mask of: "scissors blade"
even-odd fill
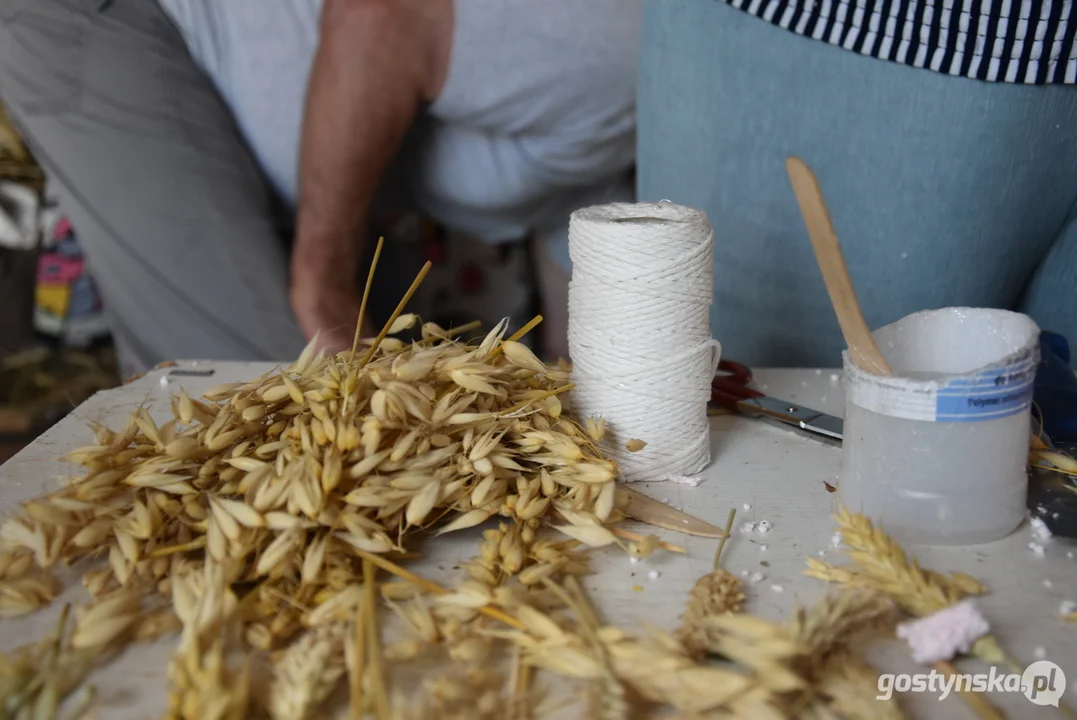
[[[813,433],[839,440],[843,440],[843,421],[839,418],[775,398],[761,397],[741,401],[738,405],[738,409],[749,412],[754,412]]]
[[[624,485],[619,485],[618,490],[625,493],[629,500],[627,506],[621,509],[627,516],[646,524],[687,534],[710,538],[722,538],[725,534],[724,529],[671,507],[642,493]]]

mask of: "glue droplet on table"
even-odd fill
[[[766,544],[761,544],[760,543],[759,548],[761,551],[765,551],[768,549],[768,545]]]
[[[834,383],[839,382],[840,378],[839,374],[835,373],[832,373],[830,377],[831,382]]]
[[[634,565],[639,563],[640,559],[641,558],[635,557],[630,557],[630,563]]]
[[[744,503],[743,505],[743,509],[746,511],[751,509],[751,507],[752,507],[750,503]]]
[[[167,375],[162,375],[159,382],[162,388],[167,388],[169,385],[169,380]]]
[[[747,533],[748,532],[753,532],[756,527],[756,523],[752,522],[747,522],[742,525],[742,531]]]
[[[648,574],[648,578],[653,581],[653,580],[657,580],[659,578],[660,574],[657,570],[651,570]]]
[[[756,584],[760,582],[765,578],[764,574],[757,572],[750,575],[749,580],[752,584]]]
[[[1039,543],[1035,542],[1031,542],[1027,545],[1034,555],[1041,557],[1045,556],[1045,549],[1043,545]]]
[[[782,593],[784,589],[781,585],[776,584],[772,584],[774,585],[771,585],[771,590],[776,593]]]
[[[758,528],[759,532],[764,533],[768,532],[773,526],[769,521],[763,520],[758,524]]]

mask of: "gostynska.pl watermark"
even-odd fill
[[[1031,702],[1037,705],[1052,705],[1057,707],[1066,687],[1066,677],[1061,668],[1053,662],[1043,660],[1032,663],[1021,674],[1000,672],[993,666],[988,673],[944,675],[933,669],[928,673],[910,674],[881,674],[878,680],[879,700],[889,700],[895,692],[938,693],[940,702],[954,692],[1020,692]]]

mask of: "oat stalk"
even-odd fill
[[[365,561],[401,579],[406,581],[427,592],[441,596],[453,595],[453,591],[437,583],[419,576],[382,557],[356,549],[354,552]],[[522,625],[514,618],[495,608],[484,605],[475,609],[480,613],[505,624],[522,630]]]
[[[379,237],[368,273],[358,315],[351,352],[351,359],[355,359],[358,347],[367,305],[376,269],[384,243],[384,237]]]
[[[392,313],[384,326],[359,364],[360,369],[364,367],[369,363],[388,334],[393,325],[402,313],[404,308],[425,278],[432,266],[431,262],[427,261]],[[368,279],[372,281],[372,273]]]

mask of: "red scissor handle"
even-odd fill
[[[746,365],[722,358],[718,365],[716,379],[720,379],[746,386],[752,381],[752,372]]]
[[[741,401],[765,396],[762,393],[748,387],[752,379],[751,370],[745,365],[728,360],[721,360],[718,366],[718,372],[712,382],[711,391],[711,402],[730,409],[736,409]]]

